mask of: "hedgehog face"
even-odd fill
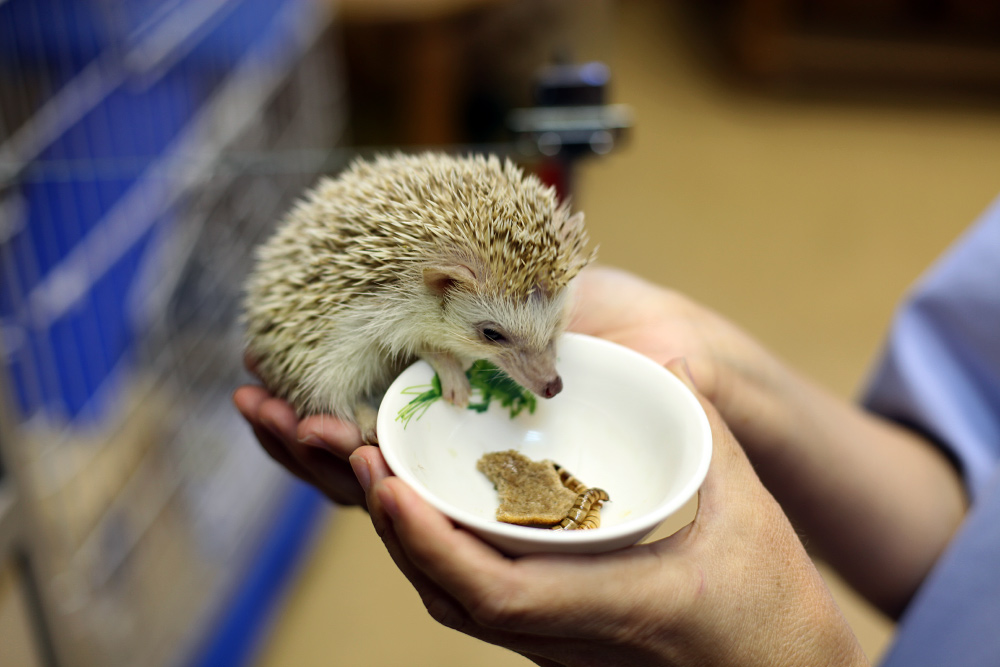
[[[564,289],[554,296],[548,296],[538,289],[527,299],[520,302],[468,292],[452,294],[444,305],[445,331],[452,333],[446,338],[456,356],[466,360],[486,359],[498,366],[520,385],[540,396],[550,398],[562,390],[562,382],[556,368],[556,343],[566,326],[568,300]]]

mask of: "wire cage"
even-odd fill
[[[320,505],[313,492],[295,484],[256,447],[230,404],[230,392],[242,379],[238,306],[252,248],[319,170],[331,169],[330,151],[342,133],[344,109],[328,6],[305,0],[0,0],[0,384],[4,400],[0,428],[0,529],[0,557],[23,555],[37,597],[44,657],[53,665],[239,664],[240,647],[212,644],[226,638],[226,605],[274,585],[277,574],[259,569],[288,560],[287,549],[303,538]],[[263,588],[254,593],[244,587],[254,576]]]

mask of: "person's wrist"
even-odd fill
[[[809,581],[804,588],[804,599],[794,609],[788,621],[788,628],[801,628],[802,635],[797,643],[801,650],[801,656],[792,663],[798,665],[828,665],[832,667],[870,667],[870,663],[853,631],[815,567],[810,562],[808,575]],[[789,640],[787,633],[783,639]]]

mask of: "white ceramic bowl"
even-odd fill
[[[396,416],[414,398],[413,387],[429,388],[434,372],[421,360],[404,371],[390,387],[380,407],[377,428],[381,449],[390,469],[437,509],[510,556],[539,552],[601,553],[639,542],[695,495],[708,471],[712,445],[708,419],[694,395],[666,369],[630,349],[590,336],[567,334],[560,340],[557,366],[565,384],[562,393],[549,400],[539,398],[533,415],[524,410],[515,418],[494,400],[486,412],[460,409],[439,399],[407,423]],[[601,526],[593,530],[556,531],[505,524],[494,519],[499,498],[491,482],[475,468],[483,453],[514,449],[535,460],[553,459],[589,487],[602,487],[611,497],[601,510]]]

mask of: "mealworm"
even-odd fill
[[[607,494],[600,489],[596,489],[600,491],[604,496],[596,500],[579,526],[580,530],[594,529],[600,527],[600,516],[601,502],[608,499]]]
[[[581,482],[560,465],[553,463],[554,467],[558,473],[561,481],[566,488],[576,493],[581,494],[587,491],[588,487]]]
[[[608,495],[603,489],[593,488],[579,494],[574,504],[560,524],[553,526],[553,530],[593,529],[599,526],[599,513],[602,502],[609,499]]]

